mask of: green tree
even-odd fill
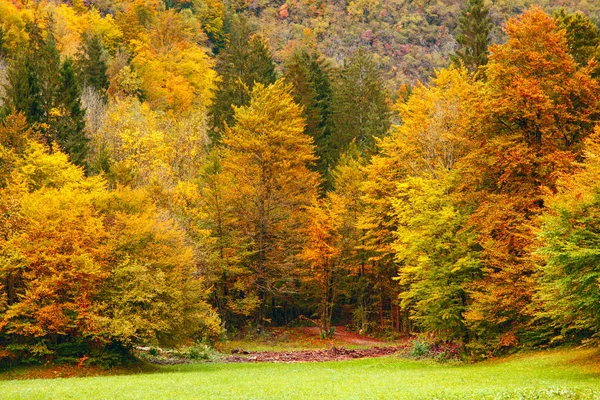
[[[399,265],[399,283],[403,289],[400,293],[401,307],[410,313],[410,317],[421,332],[434,333],[439,339],[468,341],[467,327],[463,316],[468,303],[468,285],[478,273],[479,265],[478,255],[475,249],[475,236],[472,231],[462,229],[467,217],[456,205],[453,192],[454,178],[450,172],[438,171],[435,177],[410,177],[398,185],[398,191],[393,202],[395,215],[398,225],[395,241],[393,245]]]
[[[557,194],[548,194],[546,199],[549,207],[542,217],[542,224],[538,234],[542,245],[538,252],[541,257],[540,289],[536,297],[542,308],[537,317],[551,327],[549,339],[559,342],[570,341],[578,341],[597,337],[600,325],[600,288],[598,284],[600,277],[600,239],[600,194],[597,176],[600,172],[600,129],[596,128],[595,132],[585,140],[585,159],[574,175],[563,175],[557,183]]]
[[[558,29],[564,29],[569,51],[579,66],[587,66],[588,62],[594,58],[597,60],[600,56],[600,31],[594,22],[589,19],[585,14],[579,12],[575,13],[567,13],[565,9],[561,9],[553,13],[553,18],[555,21]],[[597,79],[600,75],[600,67],[596,66],[592,74]]]
[[[387,100],[387,92],[379,70],[373,59],[362,50],[359,50],[348,59],[340,73],[334,92],[333,111],[332,117],[334,126],[326,161],[331,166],[335,164],[339,158],[347,149],[351,142],[355,142],[358,149],[367,156],[372,155],[375,150],[376,138],[380,138],[387,134],[390,127],[391,110]]]
[[[231,125],[234,121],[234,106],[243,106],[249,102],[251,92],[255,83],[266,85],[273,83],[276,79],[275,67],[271,53],[265,41],[260,36],[252,36],[250,28],[245,18],[237,15],[233,18],[228,46],[217,56],[216,69],[220,76],[221,80],[217,85],[214,101],[209,111],[211,130],[210,134],[213,141],[218,142],[225,129],[226,125]]]
[[[485,5],[483,0],[467,0],[465,7],[464,7],[458,20],[459,26],[459,33],[456,39],[458,46],[454,60],[456,64],[461,63],[466,67],[469,72],[474,73],[482,66],[487,64],[488,56],[488,47],[490,40],[490,35],[493,25],[489,14],[489,10]]]
[[[322,56],[315,52],[309,54],[305,49],[298,50],[287,60],[285,78],[293,87],[294,100],[303,107],[303,115],[306,121],[305,133],[311,136],[315,142],[318,159],[315,166],[325,180],[325,189],[331,188],[330,161],[328,155],[331,137],[331,113],[333,92],[330,67]]]
[[[60,60],[54,37],[51,23],[45,36],[35,20],[28,28],[30,39],[27,47],[13,59],[8,69],[5,99],[5,105],[8,109],[23,113],[30,124],[37,124],[45,141],[50,145],[54,139],[51,127],[52,111],[56,101],[56,93],[59,81]]]
[[[87,139],[84,134],[85,122],[85,112],[81,106],[81,90],[76,79],[72,61],[68,58],[61,64],[52,29],[52,21],[48,20],[49,26],[47,32],[43,32],[34,20],[29,28],[30,38],[28,47],[14,59],[9,67],[5,106],[10,110],[23,113],[29,123],[39,131],[47,145],[51,148],[55,142],[69,155],[74,163],[85,166],[87,156]]]
[[[93,88],[100,94],[105,95],[109,86],[109,82],[107,73],[108,69],[107,56],[103,45],[101,36],[98,34],[88,33],[82,34],[82,40],[77,57],[76,62],[79,76],[83,86],[89,86]]]
[[[56,140],[63,150],[67,153],[74,164],[85,167],[87,165],[88,143],[89,139],[85,136],[85,111],[81,105],[81,90],[77,81],[73,64],[70,58],[66,58],[60,70],[60,83],[56,95],[58,110],[59,108],[58,116],[54,116],[53,122]]]

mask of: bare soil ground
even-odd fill
[[[362,335],[355,332],[349,331],[343,326],[336,326],[335,329],[332,341],[348,344],[366,346],[375,346],[384,344],[385,342],[382,340]],[[318,327],[303,327],[301,328],[296,328],[302,331],[308,336],[319,337],[320,331]]]
[[[392,344],[373,338],[349,331],[344,326],[337,326],[333,338],[326,340],[319,339],[320,332],[318,327],[308,327],[292,328],[295,336],[300,336],[313,341],[320,341],[329,344],[329,348],[320,349],[289,351],[247,351],[240,349],[232,349],[232,355],[224,357],[222,361],[235,363],[244,362],[316,362],[345,360],[361,358],[386,356],[394,354],[407,348],[409,344],[408,339],[399,343]],[[361,349],[345,349],[345,345],[356,346],[369,346]]]
[[[380,357],[394,354],[402,350],[406,347],[398,346],[387,346],[385,347],[374,347],[363,349],[349,349],[333,347],[328,349],[316,350],[287,351],[281,352],[270,351],[256,352],[244,352],[240,355],[233,355],[225,357],[223,361],[232,363],[247,362],[313,362],[336,361],[353,359],[371,357]]]

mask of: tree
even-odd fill
[[[206,158],[199,175],[199,193],[200,201],[198,207],[201,214],[197,221],[197,227],[208,232],[203,241],[206,245],[207,251],[206,259],[201,268],[214,284],[215,288],[212,294],[213,303],[218,311],[222,321],[227,328],[244,325],[246,317],[252,316],[257,306],[255,296],[243,296],[243,291],[250,274],[247,268],[242,265],[243,258],[249,255],[245,249],[246,242],[238,240],[236,225],[237,220],[231,196],[235,195],[231,189],[227,173],[224,169],[222,152],[219,147],[214,147]]]
[[[548,206],[542,217],[542,224],[538,233],[542,245],[537,251],[541,258],[540,288],[535,299],[542,305],[537,317],[551,328],[547,338],[554,342],[574,341],[578,342],[597,337],[600,321],[598,315],[598,306],[600,299],[600,291],[597,283],[600,278],[599,261],[598,221],[600,206],[597,176],[600,171],[600,129],[596,128],[595,132],[585,140],[585,160],[577,166],[578,170],[572,175],[562,175],[557,184],[557,193],[548,193],[546,199]]]
[[[66,362],[89,361],[111,366],[125,360],[136,345],[176,345],[191,339],[214,338],[220,334],[220,320],[204,299],[207,290],[196,268],[195,255],[183,232],[175,222],[155,206],[147,191],[138,190],[107,191],[105,182],[99,177],[85,178],[82,169],[69,163],[67,155],[57,150],[49,154],[43,145],[31,139],[16,140],[15,134],[23,134],[23,120],[17,116],[9,118],[0,131],[0,155],[4,155],[7,149],[13,150],[13,164],[1,166],[11,170],[1,171],[0,176],[10,176],[9,181],[0,188],[0,286],[0,353],[22,362],[33,362],[59,359]]]
[[[55,139],[51,124],[52,115],[51,110],[55,107],[56,99],[56,91],[59,84],[58,73],[60,66],[59,56],[54,37],[51,30],[51,24],[46,38],[36,20],[28,28],[30,38],[28,46],[12,60],[7,75],[8,84],[6,88],[5,99],[5,105],[8,109],[23,113],[30,124],[38,125],[45,141],[50,146]]]
[[[85,167],[87,166],[88,143],[89,139],[85,136],[85,111],[82,107],[81,102],[81,90],[75,75],[75,71],[72,62],[70,58],[66,58],[61,67],[60,72],[60,82],[56,92],[58,110],[58,114],[53,122],[56,140],[62,149],[67,153],[74,164]]]
[[[78,74],[82,82],[82,87],[89,86],[102,95],[106,95],[109,85],[107,72],[108,70],[107,55],[100,35],[87,32],[82,35],[82,40],[77,59]]]
[[[471,288],[473,301],[465,315],[476,342],[488,349],[499,351],[523,342],[530,331],[527,326],[533,312],[531,305],[536,283],[534,262],[530,255],[534,245],[532,229],[545,206],[542,194],[542,185],[553,189],[558,173],[571,170],[571,161],[580,156],[582,139],[590,134],[597,114],[598,84],[591,78],[587,69],[578,67],[569,53],[564,30],[557,30],[555,22],[538,7],[533,7],[519,18],[509,20],[506,28],[508,43],[492,47],[490,58],[486,71],[487,80],[479,98],[473,102],[472,133],[473,149],[461,165],[466,186],[471,193],[465,196],[475,209],[468,222],[478,233],[477,243],[482,247],[481,261],[484,274],[483,278],[475,281]]]
[[[341,228],[343,223],[340,206],[343,202],[332,193],[325,199],[313,199],[312,204],[307,208],[308,222],[305,229],[306,239],[303,250],[299,256],[301,260],[307,263],[310,269],[305,278],[309,286],[316,286],[321,335],[322,338],[330,338],[333,334],[331,322],[340,279],[341,232]]]
[[[374,154],[376,138],[380,138],[387,134],[390,126],[391,111],[387,101],[387,92],[379,71],[373,59],[360,49],[349,59],[345,63],[334,91],[333,112],[332,118],[334,126],[327,159],[328,165],[334,165],[339,156],[345,152],[351,142],[355,142],[359,150],[368,156]]]
[[[30,124],[40,131],[47,145],[51,148],[55,142],[68,153],[74,163],[82,166],[86,164],[87,152],[87,139],[84,134],[85,122],[85,112],[81,107],[81,91],[77,82],[71,60],[67,58],[61,65],[53,33],[51,23],[45,38],[39,26],[34,22],[30,27],[30,42],[28,48],[21,53],[12,63],[8,72],[8,85],[6,89],[6,105],[8,109],[23,113]]]
[[[226,127],[231,125],[234,121],[234,110],[231,106],[245,106],[249,101],[251,92],[255,83],[260,83],[264,85],[268,85],[274,82],[276,78],[274,63],[269,49],[265,41],[258,36],[252,36],[247,22],[244,17],[236,15],[233,19],[228,45],[217,57],[216,64],[216,69],[221,79],[218,83],[215,93],[215,98],[210,110],[211,128],[211,137],[213,141],[218,142]]]
[[[489,36],[493,26],[489,13],[489,9],[485,5],[483,0],[467,0],[465,5],[458,20],[459,28],[459,34],[456,39],[459,47],[454,58],[455,63],[462,63],[469,72],[474,73],[478,71],[479,67],[487,64],[488,58],[488,47],[490,40]]]
[[[597,61],[600,56],[600,31],[594,22],[589,19],[585,14],[579,12],[575,13],[567,13],[564,8],[553,13],[553,18],[555,21],[558,29],[564,29],[569,51],[579,66],[584,67],[593,59]],[[591,74],[597,79],[600,75],[600,67],[596,66]]]
[[[322,56],[317,53],[309,53],[305,50],[297,50],[286,63],[286,69],[285,78],[293,87],[294,100],[303,107],[303,114],[307,125],[305,129],[306,134],[312,137],[316,146],[316,154],[318,158],[315,167],[325,181],[325,188],[331,187],[330,162],[328,155],[331,138],[331,111],[333,93],[330,68]]]
[[[212,102],[216,74],[213,68],[213,60],[199,44],[205,38],[196,19],[187,17],[187,13],[177,13],[173,10],[169,10],[157,15],[152,21],[152,25],[147,34],[142,35],[131,43],[135,54],[131,62],[132,69],[140,78],[140,88],[144,97],[154,108],[171,111],[182,114],[191,110],[205,111]]]
[[[240,264],[251,273],[241,289],[243,297],[254,297],[257,303],[254,312],[256,324],[261,325],[265,322],[267,301],[269,297],[275,302],[277,294],[295,292],[295,282],[299,277],[297,256],[301,250],[303,239],[301,232],[306,223],[303,208],[310,204],[319,183],[318,175],[309,169],[315,159],[312,139],[303,133],[304,123],[301,109],[293,100],[290,87],[279,81],[267,88],[259,83],[255,84],[249,105],[235,109],[235,125],[227,129],[222,141],[224,147],[223,168],[228,180],[233,213],[238,217],[235,226],[236,240],[246,246],[246,252]]]
[[[399,268],[398,280],[402,288],[399,296],[403,310],[409,313],[419,331],[437,335],[437,339],[467,342],[469,338],[464,316],[469,301],[468,292],[468,285],[479,272],[479,262],[473,232],[463,229],[467,214],[457,207],[454,190],[453,173],[442,170],[437,171],[436,176],[424,177],[411,177],[398,184],[398,191],[393,201],[395,218],[398,224],[393,245]]]

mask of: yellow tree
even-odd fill
[[[341,229],[343,222],[340,205],[342,205],[341,199],[331,192],[326,199],[313,199],[312,203],[307,209],[308,223],[304,231],[306,238],[304,249],[300,255],[300,259],[308,264],[309,268],[306,274],[306,280],[309,285],[317,287],[318,309],[320,316],[320,323],[321,337],[328,338],[334,334],[331,325],[332,316],[340,273],[341,237]]]
[[[379,303],[380,325],[383,325],[383,303],[387,297],[397,303],[397,296],[401,288],[391,280],[397,273],[394,245],[398,223],[397,216],[393,204],[398,193],[398,183],[411,176],[433,178],[453,167],[455,163],[465,152],[463,133],[472,87],[464,70],[452,68],[439,71],[430,86],[418,85],[406,103],[400,103],[398,107],[403,124],[394,127],[390,136],[379,141],[379,154],[373,157],[370,164],[365,168],[366,178],[362,188],[365,208],[359,220],[359,227],[365,231],[362,247],[369,255],[368,261],[363,267],[363,272],[369,276],[379,290],[380,296]],[[404,330],[409,328],[406,318],[410,310],[404,309]],[[397,325],[401,322],[397,315]]]
[[[300,107],[294,103],[289,87],[281,80],[268,87],[258,84],[254,87],[249,105],[235,109],[235,126],[227,129],[223,139],[223,169],[229,184],[228,198],[237,217],[235,233],[248,252],[241,262],[251,273],[242,291],[244,297],[255,297],[260,308],[256,314],[258,324],[262,324],[265,317],[265,307],[268,296],[275,302],[277,293],[288,293],[294,291],[294,280],[299,276],[297,256],[301,249],[303,239],[300,233],[306,222],[304,207],[308,206],[315,194],[319,179],[317,174],[308,168],[315,159],[312,139],[303,132],[304,124]]]
[[[169,10],[158,15],[150,33],[139,35],[139,39],[132,41],[135,55],[131,62],[141,79],[142,89],[148,100],[154,107],[176,111],[203,110],[210,105],[216,77],[216,73],[212,68],[214,63],[205,50],[197,44],[203,39],[197,35],[203,32],[197,21],[183,13],[179,13]]]

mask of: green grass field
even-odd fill
[[[161,367],[158,372],[142,374],[61,379],[11,380],[0,381],[0,398],[5,399],[261,399],[522,399],[600,399],[600,373],[598,352],[591,350],[562,350],[511,357],[507,359],[474,364],[452,365],[410,360],[393,357],[338,362],[282,364],[238,364],[208,363]]]

